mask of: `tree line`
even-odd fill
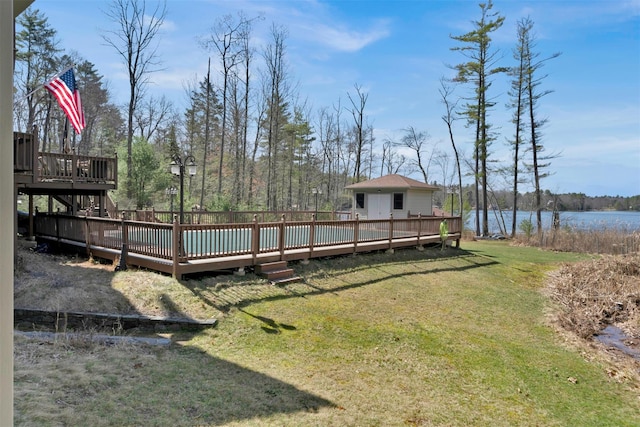
[[[185,82],[186,107],[181,111],[168,99],[150,96],[146,89],[163,62],[157,51],[161,38],[160,29],[168,13],[165,2],[151,5],[142,0],[110,0],[104,13],[109,25],[101,37],[118,55],[129,76],[129,97],[125,105],[116,105],[102,74],[78,52],[66,52],[56,40],[56,32],[42,13],[33,7],[17,18],[14,121],[16,129],[29,130],[37,124],[43,151],[63,150],[60,141],[65,118],[47,91],[32,91],[65,66],[75,64],[76,80],[81,92],[87,124],[83,133],[72,138],[71,147],[81,154],[109,156],[118,152],[120,187],[113,195],[121,207],[168,207],[172,196],[168,189],[177,184],[168,167],[175,158],[195,157],[198,175],[185,178],[187,204],[212,210],[243,209],[311,209],[317,196],[320,209],[349,209],[351,198],[343,191],[346,185],[390,173],[417,174],[426,182],[440,185],[443,190],[436,201],[459,212],[470,207],[497,206],[535,210],[541,230],[540,211],[548,207],[542,180],[551,173],[550,164],[555,155],[545,152],[542,131],[548,120],[537,113],[542,99],[552,91],[543,87],[542,65],[560,53],[543,56],[537,50],[533,23],[528,17],[518,21],[517,43],[508,62],[491,45],[491,35],[503,25],[505,18],[493,10],[493,2],[480,3],[480,16],[469,33],[451,36],[451,50],[460,53],[461,63],[449,67],[449,76],[441,79],[442,120],[449,132],[449,145],[432,141],[428,131],[409,125],[398,140],[377,141],[367,113],[368,94],[359,83],[332,105],[313,109],[298,89],[287,58],[288,30],[277,23],[270,23],[268,39],[260,47],[254,40],[255,25],[264,25],[262,17],[249,17],[242,12],[214,19],[209,33],[202,36],[198,48],[210,58],[208,75]],[[498,106],[492,85],[498,77],[511,81],[509,110],[512,114],[511,165],[498,164],[492,157],[492,146],[501,135],[491,124],[491,114]],[[466,155],[459,141],[458,120],[473,134],[471,155]],[[488,234],[487,209],[476,209],[476,234]],[[525,200],[519,186],[526,183],[534,187],[533,201]],[[463,181],[473,180],[469,191]]]

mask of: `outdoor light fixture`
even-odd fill
[[[180,166],[175,160],[173,160],[170,165],[172,175],[180,176],[181,175],[181,171]]]
[[[191,155],[189,155],[184,158],[178,156],[174,156],[170,166],[171,173],[174,175],[179,176],[180,180],[180,224],[184,223],[184,181],[185,171],[191,177],[196,176],[196,169],[195,158]]]
[[[315,196],[315,216],[317,220],[318,210],[318,195],[321,194],[322,194],[322,189],[318,187],[313,187],[312,189],[311,187],[311,191]]]
[[[174,202],[174,196],[178,194],[178,189],[174,187],[168,187],[170,188],[166,188],[165,193],[170,199],[170,211],[172,215],[173,213],[173,209],[174,205],[173,200]]]
[[[451,211],[450,215],[453,216],[454,214],[454,198],[458,193],[457,189],[454,187],[452,187],[451,190]]]
[[[190,176],[192,177],[196,175],[196,165],[192,156],[190,161],[191,162],[187,165],[189,177]]]

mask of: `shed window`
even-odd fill
[[[356,207],[359,209],[364,209],[364,205],[365,195],[364,193],[356,193],[355,197],[356,201]]]
[[[393,209],[396,210],[403,210],[403,198],[404,194],[402,193],[394,193],[393,196]]]

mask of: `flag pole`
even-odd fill
[[[69,134],[69,118],[65,116],[65,123],[62,138],[61,140],[60,153],[66,153],[66,146],[68,142]]]

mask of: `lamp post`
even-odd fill
[[[165,190],[165,194],[170,198],[170,208],[171,216],[173,216],[174,204],[174,196],[178,194],[178,189],[172,186],[173,187],[169,187]]]
[[[184,177],[187,172],[190,177],[196,176],[196,169],[195,158],[191,155],[189,155],[184,158],[175,155],[170,165],[172,174],[180,177],[180,224],[184,224]]]
[[[458,193],[456,188],[452,187],[451,190],[451,216],[454,216],[454,198]]]
[[[311,187],[311,191],[315,196],[315,216],[317,220],[318,210],[318,195],[321,194],[322,194],[322,192],[321,188],[317,187],[313,187],[312,189]]]

